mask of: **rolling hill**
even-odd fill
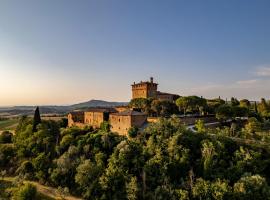
[[[86,109],[92,107],[110,107],[126,105],[129,103],[125,102],[112,102],[101,100],[91,100],[89,101],[80,103],[72,105],[66,106],[53,106],[55,105],[49,106],[40,106],[39,105],[41,114],[65,114],[74,110]],[[15,106],[13,107],[0,107],[0,117],[16,116],[25,115],[31,115],[33,114],[36,107],[37,106]]]

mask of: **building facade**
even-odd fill
[[[158,91],[158,84],[153,82],[155,81],[153,79],[151,76],[150,81],[142,81],[139,83],[135,83],[131,85],[132,87],[132,99],[141,98],[151,98],[160,100],[164,100],[168,101],[173,102],[178,98],[179,98],[179,95],[167,93],[162,92]]]
[[[150,82],[148,81],[137,83],[134,82],[132,86],[132,99],[141,98],[156,98],[157,96],[157,88],[158,84],[156,83],[154,83],[152,76],[150,79]]]
[[[73,112],[68,115],[68,125],[69,127],[74,126],[82,127],[87,126],[91,126],[94,128],[100,128],[101,123],[109,120],[109,117],[110,113],[118,112],[115,109],[111,108],[91,108],[86,111],[74,112]]]
[[[94,108],[90,109],[85,112],[84,113],[84,121],[85,125],[88,125],[93,127],[94,128],[100,128],[101,123],[102,123],[109,120],[109,114],[112,113],[116,112],[116,110],[112,108]]]
[[[126,110],[126,111],[118,113],[113,113],[110,115],[110,119],[109,121],[111,126],[111,130],[112,132],[116,132],[121,135],[127,135],[130,128],[133,127],[141,128],[147,121],[147,115],[143,113],[131,110]]]
[[[111,126],[111,131],[119,133],[121,135],[127,135],[130,128],[133,127],[142,128],[147,122],[147,115],[141,112],[133,110],[127,106],[120,106],[113,108],[92,108],[82,112],[73,112],[68,114],[68,126],[70,127],[75,126],[80,127],[91,126],[94,128],[100,128],[101,123],[105,121],[109,122]],[[132,99],[141,98],[150,98],[169,101],[172,102],[176,100],[179,96],[174,94],[165,93],[157,91],[158,84],[154,82],[153,78],[151,76],[150,81],[148,81],[137,83],[132,84]]]
[[[84,123],[84,112],[80,112],[80,111],[78,112],[72,112],[68,114],[68,126],[70,127],[74,126],[81,127],[85,126]]]
[[[157,94],[157,99],[167,101],[173,102],[177,100],[180,96],[179,95],[167,93],[161,92],[158,91]]]

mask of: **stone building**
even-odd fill
[[[116,132],[122,135],[127,135],[129,129],[132,127],[142,128],[147,122],[147,115],[143,113],[133,110],[127,106],[121,106],[113,108],[92,108],[83,112],[73,112],[68,115],[68,127],[75,126],[82,127],[87,126],[91,126],[95,128],[100,128],[101,123],[105,121],[109,121],[111,126],[111,131]],[[157,90],[158,84],[154,82],[153,78],[151,76],[150,81],[148,81],[137,83],[132,84],[132,99],[141,98],[152,98],[161,100],[165,100],[173,102],[179,97],[178,95],[160,92]]]
[[[158,91],[157,94],[157,99],[162,100],[164,100],[172,102],[176,101],[180,96],[175,94],[173,94],[161,92]]]
[[[93,127],[94,128],[100,128],[101,123],[109,120],[109,114],[112,113],[116,112],[116,110],[112,108],[92,108],[84,112],[84,121],[85,125],[88,125]]]
[[[100,128],[100,124],[105,121],[108,121],[109,119],[109,114],[112,113],[117,112],[115,109],[111,108],[91,108],[86,111],[74,112],[73,112],[68,115],[68,125],[69,127],[74,126],[82,127],[87,126],[91,126],[94,128]]]
[[[111,113],[109,121],[110,121],[111,129],[112,132],[116,132],[121,135],[127,135],[130,128],[133,127],[141,128],[147,121],[147,115],[143,113],[131,110],[126,110],[126,111],[118,113]]]
[[[132,99],[141,98],[156,98],[157,96],[157,88],[158,84],[153,82],[153,78],[151,76],[150,81],[151,82],[147,81],[138,83],[133,82],[135,83],[132,86]]]
[[[85,126],[84,123],[84,112],[79,111],[77,112],[72,112],[68,114],[68,126],[70,127],[74,126],[81,127]]]
[[[141,98],[152,98],[162,100],[166,100],[172,102],[176,100],[179,96],[179,95],[172,94],[168,93],[161,92],[157,90],[158,88],[158,84],[156,83],[154,83],[152,76],[150,79],[150,83],[149,81],[144,81],[146,82],[141,81],[140,83],[135,83],[132,85],[132,99]]]

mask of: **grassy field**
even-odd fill
[[[3,131],[7,130],[12,131],[13,131],[17,128],[16,127],[18,124],[19,119],[15,118],[16,119],[9,119],[1,121],[0,122],[0,132]]]
[[[1,120],[0,121],[0,133],[6,130],[13,132],[14,132],[18,124],[19,120],[19,118],[9,118],[11,119]],[[63,118],[67,118],[64,116],[41,116],[42,120],[50,120],[59,121],[63,119]]]
[[[59,121],[63,119],[64,118],[68,118],[65,116],[41,116],[41,119],[44,120],[48,120]]]

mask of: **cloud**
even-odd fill
[[[264,77],[270,77],[270,67],[258,67],[255,73],[257,76]]]
[[[239,85],[249,85],[257,83],[259,81],[256,79],[252,79],[250,80],[245,80],[237,81],[236,83]]]

